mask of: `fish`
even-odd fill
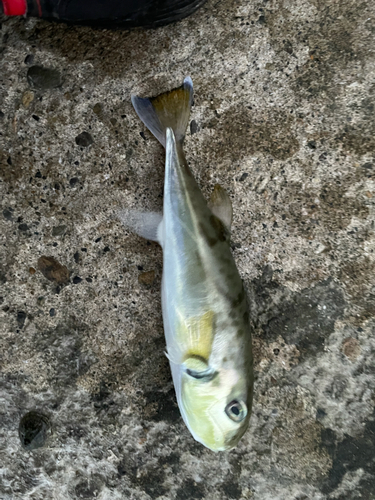
[[[204,197],[186,161],[183,145],[193,99],[193,84],[190,77],[185,77],[182,86],[152,98],[131,97],[133,106],[140,119],[164,147],[166,152],[163,207],[162,213],[125,209],[120,214],[120,219],[126,227],[144,238],[159,242],[163,251],[162,304],[163,321],[167,350],[177,401],[182,418],[194,439],[215,452],[229,450],[235,447],[249,426],[253,395],[253,364],[251,326],[245,289],[231,252],[230,239],[232,208],[230,197],[222,186],[216,184],[208,203]]]

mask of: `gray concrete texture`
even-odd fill
[[[337,0],[211,1],[186,20],[157,30],[114,32],[32,20],[1,18],[0,75],[1,262],[0,277],[0,352],[1,374],[0,405],[0,499],[142,499],[367,500],[375,498],[375,348],[374,227],[375,71],[374,56],[375,4],[369,1]],[[215,454],[194,441],[182,421],[177,406],[165,351],[160,302],[162,259],[160,247],[124,230],[114,214],[122,207],[160,210],[163,191],[163,150],[135,115],[130,102],[130,94],[154,95],[179,85],[187,74],[195,81],[195,99],[185,146],[188,160],[206,197],[219,182],[229,191],[234,207],[232,250],[247,289],[254,328],[255,398],[250,428],[235,451]]]

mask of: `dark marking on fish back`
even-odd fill
[[[243,286],[242,285],[241,290],[236,297],[232,299],[232,307],[235,308],[241,305],[241,303],[245,300],[246,296],[245,291]]]
[[[210,222],[215,230],[218,239],[223,242],[227,240],[228,238],[228,232],[225,227],[221,220],[219,218],[212,214],[210,217]]]
[[[209,227],[208,229],[202,222],[199,222],[199,230],[201,235],[204,239],[210,248],[211,248],[216,245],[219,241],[219,239],[215,236],[212,234],[208,234],[211,232]]]

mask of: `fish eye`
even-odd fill
[[[226,406],[225,411],[228,417],[235,422],[239,422],[243,421],[247,414],[247,410],[246,406],[243,402],[235,400],[233,400]]]

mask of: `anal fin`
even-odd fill
[[[118,213],[119,218],[125,227],[131,230],[140,236],[146,239],[159,242],[162,246],[163,235],[162,226],[163,217],[161,213],[157,212],[145,212],[129,209],[125,209]]]

